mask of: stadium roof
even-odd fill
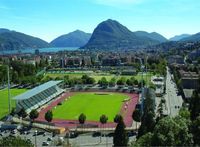
[[[45,90],[62,82],[63,81],[50,81],[46,83],[45,83],[30,90],[22,94],[15,97],[14,98],[14,99],[19,100],[29,99],[30,98],[35,95],[40,93]]]

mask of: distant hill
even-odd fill
[[[191,36],[192,35],[186,34],[180,34],[182,35],[177,35],[169,39],[171,41],[179,41],[183,39]]]
[[[10,32],[10,30],[2,28],[0,28],[0,35],[1,33]]]
[[[50,45],[46,42],[45,41],[35,37],[31,36],[18,32],[12,31],[5,29],[0,29],[0,50],[13,50],[17,49],[32,48],[40,48],[49,47]]]
[[[161,43],[164,42],[168,41],[166,38],[158,33],[154,32],[150,33],[143,31],[137,31],[133,33],[137,35],[135,36],[146,37],[147,37],[157,41]]]
[[[179,41],[192,41],[193,42],[200,41],[200,33],[196,33],[196,34],[190,36],[182,39]]]
[[[91,36],[91,34],[83,32],[84,31],[77,30],[73,32],[71,32],[71,33],[60,36],[52,41],[51,40],[51,45],[55,46],[56,47],[80,47],[85,45],[89,40]]]
[[[109,19],[99,24],[95,29],[90,39],[86,45],[80,48],[87,49],[134,49],[140,46],[140,47],[148,45],[157,44],[160,42],[157,40],[152,39],[144,35],[140,36],[130,31],[129,29],[122,25],[118,22],[114,20]]]

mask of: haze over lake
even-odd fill
[[[77,47],[54,47],[50,48],[38,48],[40,52],[45,53],[52,52],[56,53],[54,52],[65,51],[72,50],[76,50],[79,48]],[[26,49],[12,50],[4,50],[0,51],[0,55],[17,54],[28,53],[34,54],[36,49],[32,49],[28,48],[30,49]]]

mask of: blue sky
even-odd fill
[[[50,41],[60,35],[68,33],[78,29],[92,33],[95,27],[101,22],[110,18],[118,21],[127,27],[132,31],[142,30],[150,32],[156,31],[168,38],[178,34],[187,33],[192,34],[200,32],[200,0],[0,0],[0,28],[6,28],[14,30],[38,37],[47,41]]]

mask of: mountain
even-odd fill
[[[0,34],[3,33],[11,31],[10,30],[2,28],[0,28]]]
[[[50,45],[46,42],[45,41],[35,37],[31,36],[18,32],[12,31],[5,29],[0,29],[0,50],[12,50],[28,48],[40,48],[49,47]]]
[[[60,36],[52,41],[51,44],[52,45],[56,47],[80,47],[85,45],[89,40],[91,36],[91,34],[83,32],[84,31],[77,30],[73,32],[71,32],[71,33]]]
[[[152,39],[146,36],[139,36],[136,34],[132,32],[127,28],[118,22],[114,20],[109,19],[105,21],[104,21],[97,26],[94,31],[90,39],[86,45],[80,48],[87,49],[135,49],[138,47],[143,47],[147,45],[150,45],[159,43],[159,41]]]
[[[137,35],[135,36],[146,37],[147,37],[157,41],[161,43],[168,41],[165,37],[155,32],[150,33],[143,31],[137,31],[133,33]]]
[[[196,34],[190,36],[182,39],[179,41],[192,41],[193,42],[200,41],[200,33],[196,33]]]
[[[182,35],[177,35],[169,39],[171,41],[179,41],[183,39],[191,36],[192,35],[186,34],[180,34]]]

